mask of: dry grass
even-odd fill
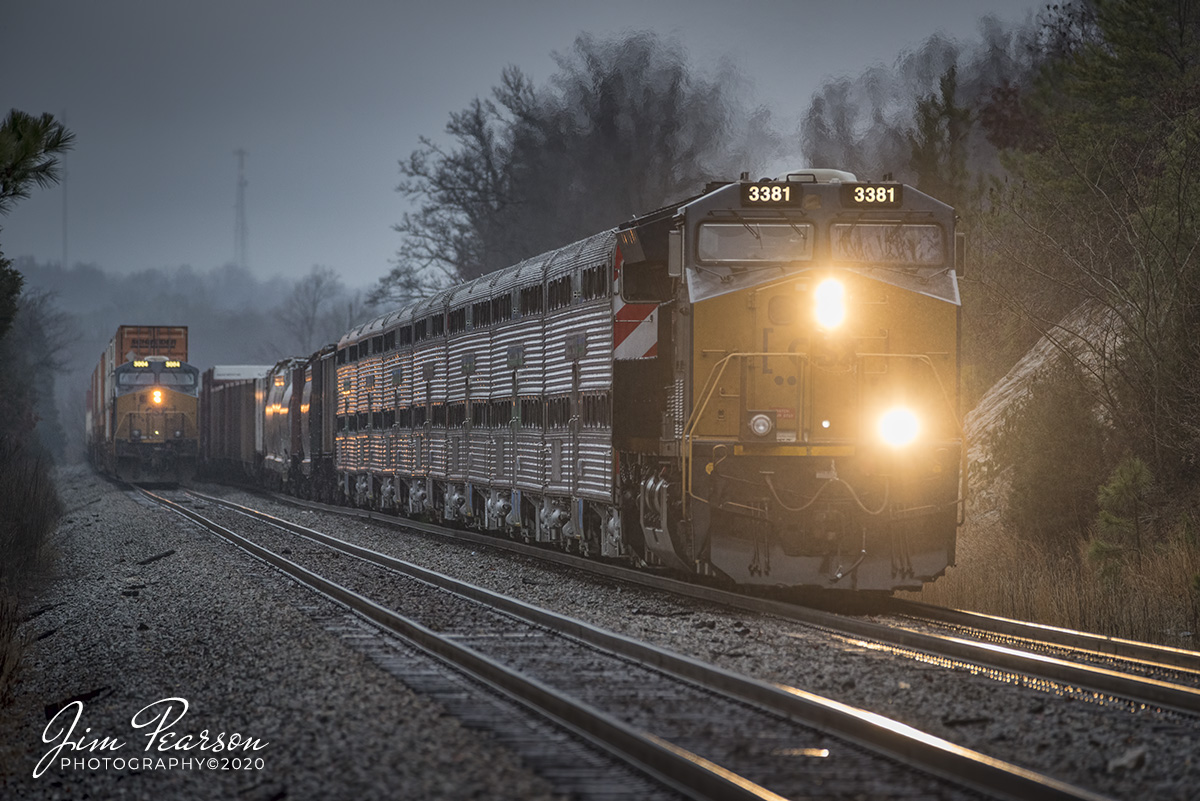
[[[920,594],[905,594],[916,600],[1107,635],[1200,650],[1200,548],[1182,535],[1168,536],[1163,542],[1146,547],[1140,557],[1134,552],[1120,552],[1101,562],[1088,556],[1086,544],[1076,543],[1054,547],[1017,540],[996,521],[969,525],[960,532],[957,566]]]
[[[966,418],[966,438],[970,445],[968,523],[959,532],[957,566],[920,593],[905,595],[915,600],[1103,634],[1200,650],[1200,542],[1186,531],[1186,524],[1163,531],[1139,553],[1116,550],[1101,560],[1088,555],[1088,543],[1079,541],[1077,534],[1065,534],[1059,542],[1029,541],[1006,525],[1006,509],[1014,494],[1013,479],[1015,469],[1029,469],[1031,462],[1049,459],[1050,472],[1061,468],[1063,459],[1079,459],[1078,452],[1068,449],[1063,457],[1047,457],[1046,442],[1034,441],[1007,466],[996,463],[995,445],[1008,419],[1027,399],[1039,371],[1054,370],[1059,351],[1053,343],[1043,338],[990,390]],[[1077,334],[1080,341],[1101,341],[1105,321],[1090,308],[1083,306],[1059,324]],[[1054,406],[1042,422],[1051,431],[1079,424]],[[1180,509],[1158,509],[1163,520],[1187,509],[1188,502],[1180,500]],[[1033,408],[1018,419],[1026,425]],[[1029,498],[1016,498],[1030,510]],[[1058,491],[1058,484],[1046,484],[1048,491]]]
[[[62,513],[62,505],[45,461],[29,454],[22,448],[0,439],[0,706],[6,701],[21,654],[22,644],[18,635],[21,611],[20,599],[31,597],[48,577],[53,552],[49,540]]]

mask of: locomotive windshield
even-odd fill
[[[762,222],[733,222],[705,223],[700,226],[697,247],[697,255],[702,262],[782,262],[811,260],[813,252],[812,226],[806,223]]]
[[[154,374],[148,370],[136,372],[129,372],[118,374],[117,381],[119,386],[125,387],[138,386],[148,386],[155,383]]]
[[[195,394],[198,381],[198,369],[189,364],[177,362],[178,366],[166,367],[164,363],[152,361],[146,366],[137,366],[127,362],[116,369],[116,383],[119,391],[123,392],[145,387],[154,386],[171,387],[188,394]]]
[[[856,223],[852,224],[836,224],[832,226],[833,258],[846,261],[911,265],[918,266],[941,265],[945,260],[942,230],[940,226],[924,224],[878,223]]]
[[[158,384],[168,386],[191,387],[196,384],[196,376],[189,372],[179,371],[164,371],[159,376]]]

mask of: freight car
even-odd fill
[[[90,461],[100,471],[122,479],[150,482],[178,482],[190,479],[196,471],[197,459],[199,370],[187,363],[188,345],[186,326],[138,326],[122,325],[102,354],[88,388],[85,418],[87,446]]]
[[[260,472],[263,436],[262,415],[257,412],[256,392],[261,392],[265,378],[271,369],[271,365],[230,365],[211,367],[202,374],[199,409],[200,413],[199,450],[202,470],[206,477],[237,481],[256,477]]]
[[[257,412],[277,433],[264,442],[264,474],[289,491],[476,528],[598,556],[622,558],[749,585],[816,586],[864,590],[917,589],[952,565],[963,506],[964,447],[958,396],[959,249],[953,209],[906,184],[862,181],[839,170],[805,170],[776,179],[713,184],[702,194],[396,310],[355,329],[318,355],[276,364]]]

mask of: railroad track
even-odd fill
[[[193,494],[214,515],[255,530],[254,539],[276,542],[274,551],[187,507],[157,495],[151,497],[369,619],[555,720],[558,724],[688,796],[702,798],[774,798],[818,795],[885,797],[1100,798],[1095,794],[945,742],[890,720],[791,687],[755,680],[549,612],[216,497]],[[380,602],[352,589],[365,569],[391,571],[387,583],[416,582],[443,590],[424,623],[391,610],[403,601]],[[286,551],[305,553],[300,561],[320,563],[320,573],[283,556]],[[357,560],[331,559],[331,554],[353,555]]]
[[[944,666],[961,668],[1000,680],[1069,695],[1087,701],[1124,704],[1132,708],[1161,709],[1200,718],[1200,653],[944,608],[896,599],[886,599],[872,612],[896,618],[891,624],[766,597],[758,597],[693,583],[492,536],[415,521],[371,511],[328,506],[280,495],[270,496],[279,502],[368,520],[509,551],[680,596],[757,614],[766,614],[808,625],[842,638],[850,638],[854,644]]]
[[[904,599],[889,599],[884,608],[889,613],[921,623],[937,625],[979,639],[986,639],[1004,644],[1021,645],[1046,652],[1065,651],[1093,658],[1097,663],[1122,664],[1148,675],[1172,676],[1187,685],[1200,686],[1200,652],[1015,620],[998,616],[941,607]]]

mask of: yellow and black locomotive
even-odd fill
[[[199,371],[187,362],[187,327],[178,326],[121,326],[96,367],[89,390],[86,420],[89,456],[96,469],[122,479],[149,482],[177,482],[190,479],[195,473],[197,459]]]
[[[649,551],[750,584],[916,590],[953,564],[957,526],[962,510],[963,439],[958,402],[958,293],[953,209],[901,183],[862,183],[847,172],[809,170],[775,180],[729,184],[620,234],[644,255],[656,228],[667,228],[665,264],[649,259],[623,267],[622,293],[637,282],[661,287],[669,361],[660,367],[670,378],[675,398],[658,398],[664,413],[664,433],[659,442],[621,442],[635,465],[637,511]],[[649,282],[628,280],[635,270],[667,273]]]

